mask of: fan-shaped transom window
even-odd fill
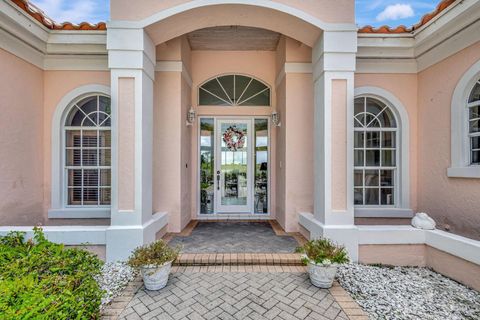
[[[397,176],[398,136],[397,123],[394,115],[391,109],[384,103],[380,100],[368,97],[355,98],[354,124],[354,204],[362,206],[376,206],[380,205],[391,206],[395,205],[396,201],[395,197],[397,184]]]
[[[480,165],[480,79],[475,85],[473,89],[470,94],[467,107],[468,107],[469,131],[468,129],[469,134],[470,154],[470,165]]]
[[[251,77],[242,75],[223,75],[207,81],[200,86],[198,95],[199,105],[206,106],[270,106],[270,89],[267,85],[260,81]]]
[[[64,123],[65,151],[65,172],[66,200],[68,206],[95,206],[110,205],[111,198],[111,111],[110,98],[102,95],[94,95],[83,98],[72,104]]]

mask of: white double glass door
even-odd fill
[[[252,120],[248,119],[216,119],[216,129],[215,171],[215,190],[216,208],[218,213],[248,213],[252,212],[253,204],[253,147]]]

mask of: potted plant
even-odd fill
[[[178,256],[180,249],[178,248],[170,248],[163,240],[159,240],[147,245],[136,248],[130,257],[128,263],[132,268],[139,269],[143,278],[144,284],[147,290],[159,290],[165,287],[167,283],[172,264]]]
[[[297,252],[303,253],[302,258],[302,262],[307,266],[311,282],[314,286],[322,288],[329,288],[332,286],[336,273],[338,265],[348,263],[349,261],[348,255],[346,249],[342,246],[338,246],[330,240],[325,238],[322,238],[314,240],[310,240],[301,247],[297,248]]]

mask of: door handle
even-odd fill
[[[220,171],[217,171],[217,190],[220,190]]]

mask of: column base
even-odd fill
[[[157,232],[167,226],[168,222],[168,214],[165,212],[160,212],[153,214],[151,219],[142,225],[113,225],[106,229],[106,262],[123,261],[128,259],[134,249],[145,244],[155,241]]]
[[[358,248],[359,244],[358,235],[358,228],[354,225],[325,225],[318,220],[310,213],[299,213],[299,224],[310,233],[310,239],[316,239],[322,237],[328,238],[341,245],[345,246],[346,249],[352,262],[358,262]]]

